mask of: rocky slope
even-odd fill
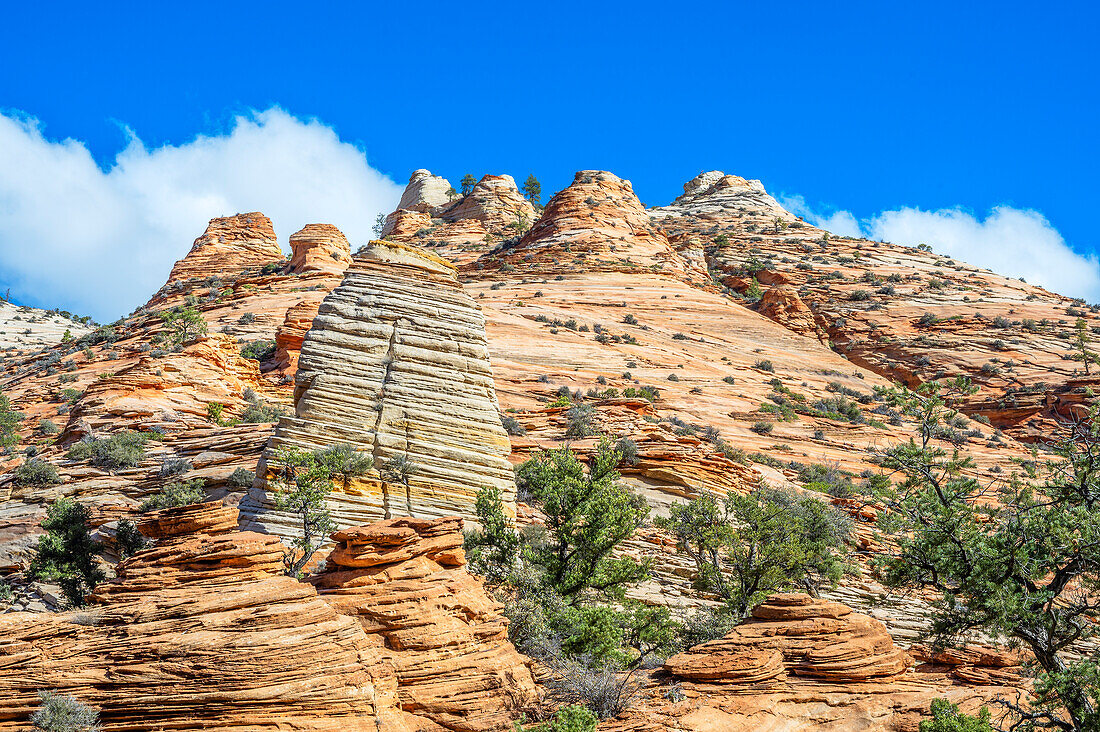
[[[107,634],[133,622],[138,631],[113,659],[134,657],[129,679],[177,706],[145,646],[168,621],[165,606],[180,602],[188,629],[211,611],[217,652],[229,654],[217,622],[268,615],[240,589],[251,582],[276,599],[273,613],[304,632],[338,668],[319,688],[291,682],[302,709],[261,704],[261,685],[283,689],[266,668],[239,667],[241,686],[211,690],[194,680],[220,724],[316,728],[315,705],[331,704],[351,728],[375,713],[391,714],[395,730],[497,728],[534,695],[526,665],[503,640],[499,611],[463,569],[455,516],[470,516],[474,494],[483,484],[499,486],[522,524],[540,522],[538,512],[514,500],[509,465],[546,446],[592,451],[600,434],[634,440],[639,456],[620,470],[657,512],[701,492],[747,491],[758,483],[821,490],[874,473],[876,450],[909,436],[913,427],[874,394],[876,388],[966,372],[982,387],[938,444],[974,453],[978,470],[1008,474],[1033,457],[1026,442],[1050,437],[1055,420],[1087,405],[1093,383],[1068,356],[1068,333],[1079,316],[1092,328],[1094,315],[1080,304],[923,250],[826,235],[786,212],[758,182],[714,172],[700,174],[671,205],[646,211],[628,182],[608,172],[583,171],[539,213],[519,196],[509,176],[486,176],[463,198],[444,179],[417,170],[381,241],[356,254],[335,227],[313,223],[291,237],[288,260],[261,213],[215,219],[146,307],[112,324],[34,353],[11,351],[0,366],[0,387],[23,414],[20,451],[6,457],[9,472],[32,450],[58,468],[62,483],[38,487],[0,478],[0,573],[16,580],[48,501],[67,494],[91,506],[98,536],[109,537],[117,520],[169,480],[204,478],[209,496],[236,502],[248,489],[239,469],[260,473],[244,506],[246,526],[285,535],[289,525],[269,509],[262,456],[283,443],[313,448],[348,442],[373,456],[379,469],[402,457],[414,467],[340,485],[332,504],[342,529],[324,572],[304,588],[274,576],[274,538],[234,530],[221,514],[168,516],[161,546],[121,566],[121,580],[100,592]],[[821,602],[777,599],[729,637],[688,654],[654,676],[646,703],[611,729],[911,729],[933,695],[945,695],[972,708],[1001,685],[1018,686],[1013,660],[981,649],[949,658],[914,647],[923,600],[887,597],[866,566]],[[39,622],[17,612],[0,626],[23,669],[104,702],[122,686],[102,672],[103,637],[62,613]],[[713,601],[691,590],[692,568],[662,532],[647,526],[627,551],[657,559],[657,575],[635,595],[681,613]],[[64,458],[72,441],[126,430],[150,436],[136,466],[110,469]],[[197,308],[210,332],[174,348],[164,347],[165,311],[185,305]],[[856,564],[871,556],[876,511],[826,495],[857,524]],[[26,715],[34,689],[10,673],[1,679]],[[82,659],[90,672],[65,679],[57,655]],[[120,702],[116,729],[144,729]],[[348,701],[347,685],[374,689],[374,700]],[[155,657],[192,658],[199,652],[185,643]],[[226,698],[254,704],[230,721]],[[237,608],[218,615],[214,586]],[[257,665],[270,665],[274,647],[262,646]],[[269,642],[293,645],[280,624]],[[509,416],[510,441],[499,421],[499,407]],[[45,610],[48,596],[21,605]],[[663,696],[676,683],[684,701]]]
[[[0,359],[4,360],[25,355],[29,352],[53,346],[66,339],[66,332],[70,338],[79,338],[92,330],[90,320],[55,311],[46,311],[26,306],[20,306],[0,299]]]
[[[170,479],[204,478],[211,495],[242,494],[245,488],[228,484],[236,469],[253,471],[280,409],[285,411],[292,399],[289,385],[302,335],[312,321],[310,309],[342,280],[342,263],[349,260],[347,240],[333,227],[310,225],[290,238],[295,259],[285,259],[267,218],[257,213],[214,219],[186,256],[177,262],[168,281],[146,306],[119,320],[43,351],[7,358],[0,366],[0,389],[23,415],[21,441],[59,469],[63,484],[52,486],[16,485],[9,477],[0,479],[0,566],[15,570],[24,560],[47,502],[62,494],[76,497],[94,508],[101,521],[109,523]],[[152,436],[138,465],[108,470],[64,458],[69,444],[84,437],[106,437],[128,429]],[[175,349],[159,341],[168,329],[161,314],[188,303],[198,311],[209,332]],[[24,459],[22,455],[7,458],[9,471]],[[242,358],[242,349],[251,346],[251,358]],[[216,418],[210,410],[213,403],[222,411]]]
[[[332,554],[335,569],[316,579],[317,588],[282,575],[282,545],[276,537],[237,531],[237,510],[214,502],[163,510],[145,517],[138,528],[159,543],[119,565],[117,580],[98,587],[87,610],[50,615],[15,613],[0,616],[0,651],[6,659],[0,678],[0,729],[23,729],[41,688],[58,689],[100,709],[107,730],[291,729],[408,732],[445,729],[466,732],[509,729],[514,710],[532,700],[536,691],[525,661],[508,642],[499,609],[463,566],[460,520],[388,522],[336,534],[340,547]]]
[[[1076,319],[1084,319],[1090,332],[1100,332],[1097,308],[924,249],[831,235],[796,218],[777,203],[759,183],[715,172],[702,174],[685,185],[685,194],[671,204],[652,210],[653,219],[670,234],[698,236],[715,277],[738,292],[747,292],[754,276],[765,290],[762,312],[798,332],[820,331],[843,357],[892,380],[912,386],[935,378],[967,375],[982,388],[965,411],[988,418],[993,425],[1030,442],[1048,437],[1054,422],[1069,415],[1094,381],[1072,357],[1071,339]],[[812,312],[816,328],[811,328],[806,311]]]

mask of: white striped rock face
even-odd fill
[[[312,449],[345,443],[374,457],[376,469],[370,475],[337,485],[329,500],[333,518],[341,528],[397,516],[428,518],[457,515],[472,518],[477,491],[485,485],[499,488],[509,509],[514,509],[515,491],[508,457],[511,443],[501,426],[486,342],[483,313],[459,285],[453,266],[432,254],[403,244],[376,241],[350,265],[342,284],[325,298],[301,349],[295,388],[296,417],[283,418],[264,457],[283,444]],[[242,504],[245,526],[284,535],[295,530],[290,518],[275,511],[263,480],[265,470],[261,460],[257,483]],[[406,482],[382,480],[378,469],[394,458],[405,457],[414,467]]]

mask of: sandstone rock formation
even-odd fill
[[[765,290],[760,301],[760,313],[801,335],[822,338],[822,332],[815,322],[812,310],[804,304],[799,297],[796,289],[787,284],[780,284]]]
[[[688,269],[672,248],[664,234],[657,230],[629,183],[606,171],[579,171],[571,185],[551,198],[539,219],[516,245],[478,261],[479,269],[491,266],[549,273],[583,271],[662,272],[682,274]]]
[[[301,301],[287,310],[284,320],[275,333],[276,361],[280,369],[292,374],[296,371],[299,354],[306,334],[312,326],[313,321],[318,312],[324,293],[318,293],[316,297],[312,297]]]
[[[169,510],[144,522],[163,541],[118,566],[119,580],[100,587],[87,610],[57,614],[14,613],[0,616],[0,652],[6,660],[0,678],[0,730],[24,730],[41,689],[57,689],[99,709],[106,729],[138,731],[224,729],[242,732],[269,729],[351,730],[411,732],[395,701],[396,677],[372,648],[356,620],[337,613],[308,585],[280,575],[282,547],[276,538],[227,530],[235,526],[235,509],[201,505]]]
[[[399,701],[402,709],[455,732],[509,729],[516,712],[536,698],[535,686],[526,659],[519,655],[508,640],[501,606],[489,598],[478,581],[464,570],[462,520],[448,517],[433,520],[401,518],[339,532],[333,536],[338,544],[328,557],[328,569],[313,580],[323,599],[343,615],[356,619],[397,674]]]
[[[453,198],[447,192],[453,188],[447,179],[433,175],[427,169],[419,169],[413,172],[398,205],[398,210],[418,211],[430,214],[452,202]]]
[[[534,206],[521,195],[511,175],[486,175],[472,188],[471,192],[442,212],[441,217],[448,221],[473,220],[480,222],[486,231],[500,232],[513,227],[518,235],[521,226],[528,226],[538,217]]]
[[[181,282],[229,273],[253,266],[261,266],[283,260],[283,254],[278,244],[270,219],[258,211],[211,220],[204,234],[196,239],[189,253],[175,264],[168,278],[169,282]]]
[[[453,266],[432,254],[401,244],[378,241],[357,257],[341,285],[325,299],[303,344],[295,384],[296,416],[284,418],[272,439],[272,450],[287,444],[313,449],[344,442],[374,457],[377,474],[338,486],[329,503],[338,526],[351,526],[393,516],[433,517],[458,514],[472,518],[475,495],[482,486],[499,487],[507,506],[514,502],[507,435],[501,427],[486,344],[483,315],[458,283]],[[255,525],[282,535],[293,530],[293,522],[274,511],[265,489],[262,473],[243,509]],[[386,466],[396,460],[406,461],[412,468],[404,480],[386,477]]]
[[[341,274],[351,262],[350,245],[341,231],[334,226],[327,224],[308,224],[289,238],[292,251],[290,266],[291,271],[297,273],[317,271]]]
[[[12,349],[19,354],[60,343],[67,332],[73,340],[89,333],[93,328],[70,314],[17,305],[0,299],[0,349]]]
[[[736,683],[751,669],[750,680],[762,675],[761,669],[775,669],[772,653],[779,652],[790,674],[838,682],[859,682],[901,674],[912,664],[908,655],[895,645],[882,623],[868,616],[856,613],[841,603],[816,599],[801,593],[775,594],[752,610],[751,618],[720,639],[702,644],[669,659],[665,667],[676,676],[725,683]]]
[[[751,274],[778,273],[798,294],[836,349],[854,363],[909,386],[940,377],[969,376],[982,390],[963,407],[967,414],[989,420],[992,425],[1028,442],[1043,438],[1085,390],[1070,383],[1087,377],[1070,353],[1071,332],[1077,318],[1084,318],[1087,329],[1100,328],[1100,310],[1029,284],[981,269],[930,250],[835,235],[801,221],[765,192],[760,183],[710,171],[685,184],[685,194],[671,204],[650,210],[654,219],[671,234],[696,233],[710,242],[706,252],[713,276],[743,292]],[[801,316],[790,325],[795,332],[807,333],[808,320]]]

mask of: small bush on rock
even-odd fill
[[[61,483],[55,467],[50,463],[37,459],[32,459],[24,462],[14,472],[14,480],[17,485],[34,485],[41,486]]]
[[[72,696],[50,691],[38,692],[39,706],[30,719],[34,729],[44,732],[97,732],[101,729],[98,712],[93,708],[80,702]]]
[[[201,478],[197,478],[187,481],[168,483],[160,492],[149,498],[140,505],[138,512],[143,513],[169,508],[194,504],[203,501],[206,496],[204,488],[206,482]]]
[[[86,438],[72,447],[67,454],[67,458],[75,460],[90,460],[91,464],[109,471],[135,467],[142,461],[148,436],[143,434],[131,431],[124,431],[106,438]]]

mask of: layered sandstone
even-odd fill
[[[168,282],[184,282],[191,279],[201,279],[233,272],[249,267],[259,267],[283,260],[283,254],[278,244],[270,219],[259,212],[254,212],[212,219],[203,235],[196,239],[189,253],[175,264],[168,278]]]
[[[1024,441],[1040,439],[1087,401],[1085,390],[1077,381],[1092,382],[1079,361],[1072,360],[1072,334],[1077,318],[1083,318],[1090,333],[1100,327],[1097,309],[1030,284],[982,269],[926,248],[918,248],[831,234],[804,222],[787,211],[756,182],[711,171],[685,185],[685,194],[669,205],[651,210],[654,220],[671,233],[696,233],[707,240],[707,257],[714,277],[736,290],[745,293],[754,273],[763,285],[769,277],[780,277],[812,312],[814,325],[852,362],[911,387],[933,379],[965,375],[982,388],[963,408]],[[792,319],[775,301],[790,301],[790,292],[784,287],[781,292],[765,293],[760,309],[796,332],[809,333],[812,325],[804,313]]]
[[[291,236],[289,240],[292,251],[290,270],[296,273],[316,271],[340,274],[351,264],[350,245],[343,233],[334,226],[327,224],[308,224]]]
[[[579,171],[571,185],[551,198],[540,217],[518,242],[500,249],[471,266],[470,271],[487,269],[550,273],[613,271],[637,273],[660,272],[690,279],[690,268],[671,246],[666,236],[655,227],[629,183],[606,171]]]
[[[398,696],[402,709],[441,727],[459,732],[509,729],[517,711],[535,699],[536,691],[527,660],[518,654],[508,639],[501,606],[487,595],[480,583],[464,569],[462,519],[448,517],[433,520],[400,518],[338,532],[333,537],[338,544],[328,557],[327,570],[312,580],[324,599],[341,614],[359,621],[378,652],[394,667],[398,681]]]
[[[511,175],[504,175],[486,175],[471,189],[470,193],[442,212],[441,217],[448,221],[477,220],[486,231],[501,232],[512,228],[518,235],[538,217],[534,206],[521,195]]]
[[[449,193],[453,188],[447,179],[440,176],[436,176],[426,169],[419,169],[413,172],[398,204],[398,209],[421,212],[431,214],[449,204],[454,199]]]
[[[27,306],[19,306],[0,298],[0,349],[11,349],[19,354],[32,350],[53,346],[65,339],[67,333],[69,338],[76,339],[90,332],[92,328],[81,320],[68,314],[55,311],[47,311]],[[6,358],[7,354],[0,354],[0,359]]]
[[[284,320],[275,333],[276,363],[280,369],[292,374],[296,371],[300,351],[306,334],[312,326],[313,320],[316,316],[325,293],[318,292],[315,296],[301,301],[287,310]]]
[[[378,241],[357,256],[340,287],[326,297],[303,344],[295,380],[295,416],[284,418],[275,432],[268,454],[286,444],[311,449],[346,443],[374,458],[375,473],[337,485],[329,503],[338,526],[351,526],[393,516],[435,517],[454,514],[472,517],[476,492],[485,485],[500,489],[507,506],[514,502],[507,436],[501,427],[481,312],[459,284],[452,266],[434,255],[405,245]],[[243,508],[256,525],[283,535],[293,530],[293,520],[274,511],[262,475]],[[403,462],[410,469],[396,477],[387,467]]]
[[[692,679],[737,684],[751,668],[753,680],[763,674],[761,669],[776,669],[775,664],[766,662],[777,651],[790,674],[837,682],[863,682],[871,679],[892,677],[902,673],[912,664],[908,655],[895,645],[882,623],[868,616],[856,613],[841,603],[816,599],[801,593],[775,594],[753,609],[751,617],[723,638],[702,644],[669,659],[665,667],[674,675]]]
[[[160,526],[161,542],[118,566],[118,580],[99,587],[88,609],[60,614],[14,613],[0,616],[0,653],[7,659],[0,674],[0,730],[25,729],[40,689],[56,689],[98,709],[106,729],[139,731],[224,729],[244,732],[276,729],[410,731],[395,701],[396,679],[353,619],[336,613],[310,586],[280,575],[282,548],[277,538],[224,530],[235,525],[235,509],[202,505],[170,510],[172,516],[151,516],[144,524]]]

